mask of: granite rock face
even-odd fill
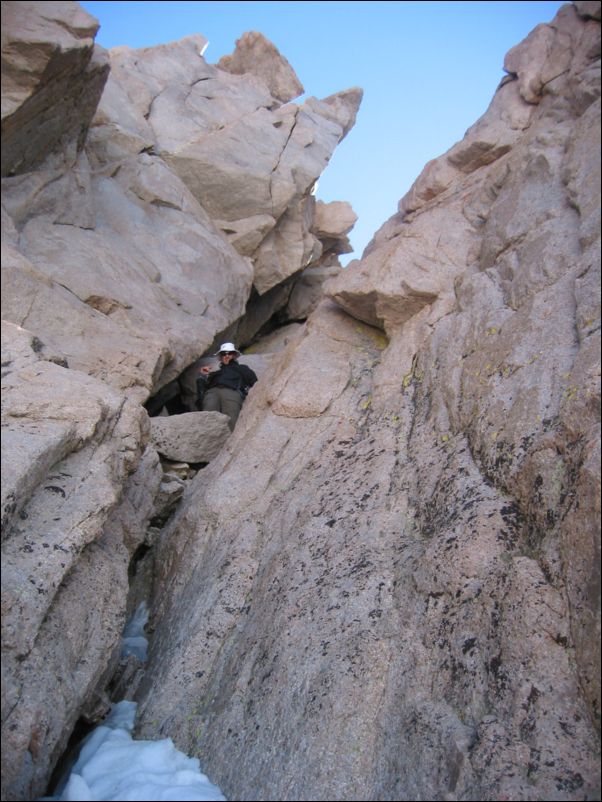
[[[144,409],[98,379],[56,363],[32,334],[9,323],[2,322],[2,559],[3,739],[2,776],[7,799],[28,799],[34,789],[44,789],[77,719],[94,720],[109,709],[101,691],[110,675],[124,622],[130,559],[143,539],[162,475],[156,451],[145,449],[149,421]]]
[[[486,113],[448,153],[430,162],[361,258],[325,285],[328,294],[300,332],[275,358],[221,454],[194,481],[177,515],[163,532],[153,618],[156,627],[148,671],[138,691],[140,735],[170,735],[187,753],[200,755],[204,768],[230,799],[599,799],[600,631],[600,26],[592,4],[565,5],[550,24],[540,26],[507,56],[508,73]]]
[[[128,692],[128,674],[115,674],[125,617],[152,586],[150,662],[129,686],[139,702],[138,733],[149,738],[171,736],[232,799],[599,799],[600,609],[600,3],[570,4],[509,52],[503,80],[485,114],[449,152],[430,162],[360,259],[341,272],[336,264],[354,216],[347,204],[320,204],[312,193],[316,179],[356,117],[361,90],[291,104],[299,89],[289,64],[260,34],[243,35],[234,54],[216,67],[205,62],[203,36],[137,52],[123,47],[105,54],[92,44],[97,22],[73,3],[3,3],[3,71],[8,70],[2,240],[3,799],[40,797],[77,721],[96,722],[108,708],[111,680]],[[259,376],[233,433],[192,481],[187,463],[162,464],[157,451],[189,444],[200,413],[150,419],[141,404],[173,381],[189,380],[216,337],[249,340],[278,312],[308,321],[282,331],[246,360]],[[173,451],[172,460],[199,456]]]
[[[158,457],[168,449],[172,460],[210,461],[229,433],[213,425],[211,449],[191,422],[209,413],[150,420],[143,404],[176,382],[227,330],[239,330],[248,343],[267,320],[285,308],[303,269],[321,266],[322,241],[313,231],[315,200],[310,191],[354,119],[362,94],[357,90],[296,106],[285,101],[298,94],[293,69],[261,35],[243,36],[230,71],[207,64],[202,55],[206,41],[200,34],[155,49],[105,51],[93,43],[99,23],[74,2],[2,2],[2,489],[3,799],[31,799],[41,796],[76,724],[96,722],[107,710],[127,611],[144,591],[140,555],[148,552],[189,481],[173,474],[178,464]],[[303,316],[316,306],[323,276],[311,278],[313,292],[302,299]],[[240,136],[245,136],[247,161],[233,167]],[[211,186],[213,167],[228,181]],[[258,254],[270,234],[274,240]]]

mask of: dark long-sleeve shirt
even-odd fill
[[[232,361],[227,365],[222,364],[220,368],[206,377],[200,377],[204,384],[205,389],[209,389],[220,386],[242,391],[251,387],[257,382],[257,377],[254,371],[246,365],[240,364],[236,361]]]

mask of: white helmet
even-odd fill
[[[221,344],[219,351],[214,356],[218,356],[224,353],[229,352],[233,352],[240,356],[240,352],[233,343],[229,342]]]

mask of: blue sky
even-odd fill
[[[350,236],[355,253],[340,260],[344,263],[359,256],[377,229],[397,210],[397,205],[427,162],[448,150],[485,111],[502,76],[504,55],[539,23],[551,21],[563,2],[496,0],[485,2],[362,0],[282,0],[234,2],[229,0],[149,2],[111,0],[79,3],[102,24],[95,41],[108,48],[118,45],[144,47],[176,40],[193,33],[202,33],[210,42],[204,56],[211,64],[233,51],[236,39],[249,30],[258,30],[273,42],[293,67],[308,94],[321,98],[356,85],[365,90],[356,125],[337,149],[319,182],[317,197],[325,201],[347,200],[360,218]]]

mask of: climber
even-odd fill
[[[240,352],[232,342],[223,343],[215,356],[219,357],[220,367],[216,370],[207,365],[200,368],[200,375],[197,379],[198,396],[202,411],[217,411],[229,416],[229,428],[233,430],[248,391],[257,381],[257,377],[253,369],[237,362]]]

